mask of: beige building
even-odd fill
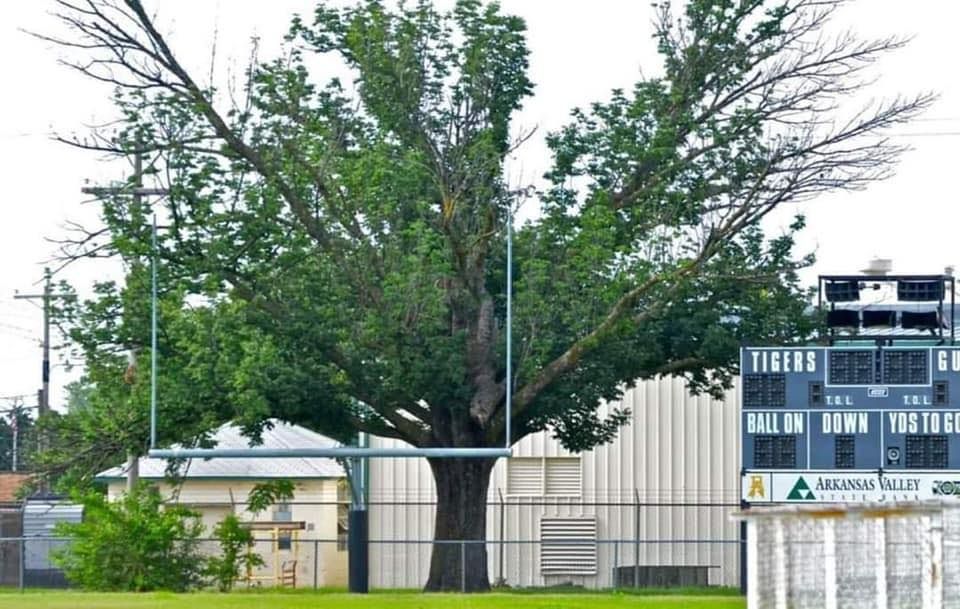
[[[199,512],[204,526],[204,537],[211,537],[213,529],[227,514],[235,513],[254,530],[257,551],[266,564],[252,574],[251,585],[277,586],[282,572],[295,573],[296,587],[312,587],[347,586],[346,520],[348,498],[344,471],[335,460],[322,458],[212,459],[188,461],[182,471],[182,484],[173,488],[165,478],[166,460],[143,458],[139,461],[140,478],[156,482],[163,494]],[[272,479],[289,479],[296,484],[294,499],[288,504],[276,505],[265,512],[254,515],[246,511],[245,503],[249,492],[256,483]],[[335,446],[335,441],[301,427],[273,421],[273,427],[264,431],[260,447],[271,448]],[[218,448],[245,448],[251,445],[236,426],[225,425],[212,437]],[[109,497],[116,497],[125,491],[126,472],[124,467],[116,467],[98,474],[97,480],[107,483]],[[218,547],[215,541],[203,541],[205,551],[216,552]]]
[[[543,586],[567,583],[593,588],[632,584],[634,575],[642,582],[739,585],[738,525],[729,518],[739,499],[739,408],[734,389],[721,402],[706,396],[690,396],[682,379],[661,379],[640,383],[616,403],[602,405],[601,412],[616,407],[630,407],[633,418],[612,443],[578,455],[568,453],[545,432],[530,436],[515,444],[513,458],[500,460],[493,473],[488,497],[487,532],[490,577],[512,586]],[[370,549],[371,588],[406,588],[422,586],[428,574],[431,545],[392,543],[388,540],[428,540],[432,537],[434,486],[429,468],[423,459],[370,459],[370,540],[375,540]],[[397,441],[373,438],[372,447],[397,446]]]

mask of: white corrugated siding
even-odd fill
[[[739,498],[739,411],[735,390],[728,391],[723,402],[704,396],[691,396],[680,378],[642,382],[626,393],[620,402],[600,406],[603,413],[615,407],[629,407],[632,412],[631,423],[622,429],[614,442],[582,454],[578,481],[561,465],[542,482],[532,465],[544,457],[572,457],[545,432],[528,436],[513,447],[524,480],[501,459],[492,474],[487,515],[491,581],[497,579],[502,571],[507,583],[514,586],[536,586],[567,582],[593,587],[611,587],[614,567],[635,564],[635,544],[602,543],[606,540],[639,538],[650,541],[709,539],[714,543],[640,543],[639,565],[710,566],[710,584],[737,586],[739,571],[737,544],[716,542],[737,540],[739,527],[728,518],[733,507],[684,507],[673,505],[654,507],[650,503],[736,503]],[[434,488],[429,468],[424,460],[398,459],[370,459],[370,540],[430,540],[432,535]],[[508,540],[539,540],[542,518],[596,518],[598,569],[594,575],[545,577],[541,572],[537,544],[504,544],[501,556],[499,502],[501,494],[506,502],[503,537]],[[419,587],[425,581],[429,566],[430,546],[375,543],[371,547],[371,585],[378,588]],[[576,485],[582,490],[579,496],[509,494],[517,485],[552,484],[567,491]],[[629,505],[637,496],[640,502],[640,528],[636,530],[636,510]],[[398,445],[396,441],[374,438],[371,445],[382,447]],[[383,502],[422,502],[422,505],[377,505]]]

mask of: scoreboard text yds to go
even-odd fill
[[[742,499],[748,502],[839,501],[872,501],[921,499],[960,493],[960,348],[949,346],[837,346],[792,348],[746,348],[741,351],[741,399]]]

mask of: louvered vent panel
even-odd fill
[[[543,494],[542,483],[542,476],[543,460],[539,458],[524,458],[512,458],[508,460],[508,477],[507,486],[509,495],[527,495],[538,496]]]
[[[546,495],[580,496],[581,492],[581,470],[579,457],[554,457],[545,459],[546,473]]]
[[[541,534],[540,565],[541,575],[595,575],[597,571],[597,528],[596,519],[591,517],[567,518],[543,517],[540,524]]]

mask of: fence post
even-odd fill
[[[318,587],[318,565],[319,557],[318,553],[319,549],[319,541],[316,539],[314,539],[313,568],[313,588],[316,590]]]
[[[24,576],[25,578],[25,540],[22,535],[19,540],[18,574],[18,585],[20,592],[24,591],[25,587]]]
[[[884,518],[876,518],[876,524],[875,539],[873,551],[876,558],[875,578],[876,584],[875,601],[875,609],[888,609],[887,590],[887,574],[886,567],[887,563],[886,556],[887,535],[886,522]]]
[[[740,592],[743,596],[748,594],[748,579],[749,575],[748,564],[748,530],[746,521],[740,521],[738,552],[739,552],[739,568]]]
[[[461,592],[465,593],[467,591],[466,588],[466,544],[464,540],[460,540],[461,558]]]
[[[824,590],[825,594],[824,603],[824,609],[837,609],[838,605],[837,592],[837,563],[836,524],[836,520],[828,518],[822,521],[823,534],[824,560]]]
[[[784,518],[781,514],[773,519],[774,531],[774,542],[778,550],[774,558],[774,605],[775,609],[788,609],[787,587],[788,577],[785,543],[786,538]]]
[[[506,585],[506,581],[504,575],[504,550],[505,528],[505,507],[502,489],[498,488],[500,515],[500,528],[499,555],[499,581],[500,585]]]
[[[614,541],[614,555],[613,559],[612,582],[612,588],[620,588],[620,582],[618,578],[619,549],[619,539]]]
[[[640,586],[639,581],[640,543],[640,530],[641,520],[640,507],[639,492],[637,488],[634,489],[635,500],[634,504],[635,512],[635,537],[634,566],[634,586],[637,590]]]
[[[745,521],[741,524],[745,527],[742,534],[748,543],[743,544],[746,548],[746,566],[742,567],[743,573],[747,574],[743,579],[746,589],[747,607],[758,607],[760,603],[759,599],[760,583],[758,576],[759,550],[758,537],[756,533],[756,519],[749,522]]]

